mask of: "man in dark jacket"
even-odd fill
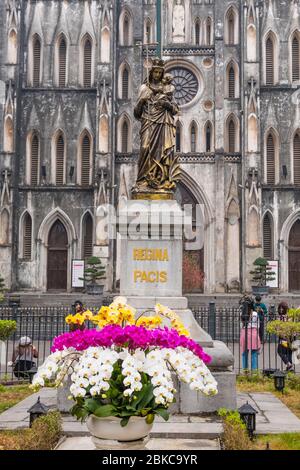
[[[261,342],[264,342],[264,326],[267,319],[267,317],[268,311],[266,306],[262,301],[261,295],[257,295],[255,298],[254,308],[255,310],[258,314],[260,322],[259,323],[259,335]]]

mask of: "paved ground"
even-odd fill
[[[300,420],[276,397],[270,393],[238,393],[238,406],[240,406],[248,401],[258,412],[257,417],[257,434],[271,433],[300,432]],[[218,437],[222,431],[222,427],[220,421],[214,416],[207,417],[197,416],[174,415],[170,417],[170,422],[164,422],[161,418],[157,418],[151,434],[152,439],[189,439],[193,440],[202,439],[214,439]],[[39,392],[30,396],[5,412],[0,415],[0,429],[20,429],[28,427],[29,421],[28,410],[37,400],[39,395],[43,403],[54,408],[56,405],[56,390],[52,388],[45,388]],[[78,437],[85,436],[89,433],[85,425],[77,421],[70,415],[63,416],[63,424],[64,434],[69,437]]]

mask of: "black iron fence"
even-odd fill
[[[199,325],[211,335],[213,339],[224,342],[232,352],[235,360],[234,369],[239,374],[247,365],[248,369],[256,370],[277,369],[285,370],[286,365],[278,354],[278,340],[276,336],[267,334],[266,325],[269,320],[275,318],[274,314],[266,316],[260,329],[261,343],[259,351],[254,348],[252,341],[256,342],[256,338],[251,334],[251,330],[246,333],[241,320],[241,313],[239,308],[217,306],[212,302],[208,306],[194,307],[192,311]],[[0,344],[0,381],[15,381],[19,379],[14,372],[12,365],[13,353],[17,348],[21,337],[26,336],[31,338],[39,356],[33,359],[37,367],[42,364],[49,354],[53,338],[69,330],[68,326],[65,321],[65,317],[70,313],[70,309],[63,307],[14,307],[0,307],[0,319],[16,320],[17,324],[17,331],[4,343]],[[249,350],[249,357],[244,351],[245,349]],[[294,371],[300,374],[300,367]],[[88,329],[94,325],[87,324]],[[257,351],[256,358],[253,351]],[[96,312],[96,308],[90,308]],[[109,301],[103,303],[108,305]],[[257,336],[259,331],[255,330]]]

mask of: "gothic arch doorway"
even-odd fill
[[[300,291],[300,220],[297,220],[292,227],[289,236],[289,263],[288,261],[289,267],[289,291],[291,292]]]
[[[183,289],[183,294],[194,293],[204,293],[204,246],[202,249],[198,249],[196,245],[193,249],[192,244],[188,244],[186,240],[183,241],[183,263],[182,267]],[[176,200],[182,207],[186,204],[192,204],[193,222],[193,230],[195,230],[196,224],[196,205],[199,203],[190,190],[182,183],[177,184],[176,196]]]
[[[47,274],[47,290],[66,291],[67,289],[67,278],[68,256],[68,237],[66,229],[62,222],[60,220],[56,220],[50,229],[48,239]]]

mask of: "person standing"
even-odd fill
[[[255,298],[254,308],[258,314],[259,318],[259,335],[261,342],[264,342],[264,337],[265,323],[267,318],[268,312],[268,310],[266,306],[262,301],[262,297],[258,294]]]
[[[258,370],[258,354],[261,347],[261,343],[259,333],[259,316],[257,311],[255,310],[253,301],[248,304],[248,318],[244,317],[243,324],[240,337],[240,343],[242,354],[242,365],[243,369],[249,369],[248,359],[249,357],[249,350],[251,353],[251,370]]]
[[[293,367],[292,356],[292,351],[290,342],[288,338],[284,337],[279,337],[278,347],[277,350],[278,354],[285,365],[286,367],[286,371],[290,371]],[[284,321],[282,322],[288,321],[288,317],[287,315],[289,307],[288,306],[287,302],[280,302],[278,306],[278,313],[280,321]]]
[[[28,336],[24,336],[20,338],[17,348],[13,352],[12,358],[14,375],[20,379],[28,379],[29,377],[28,371],[37,365],[34,361],[35,358],[38,358],[38,351],[32,343],[32,339]]]

